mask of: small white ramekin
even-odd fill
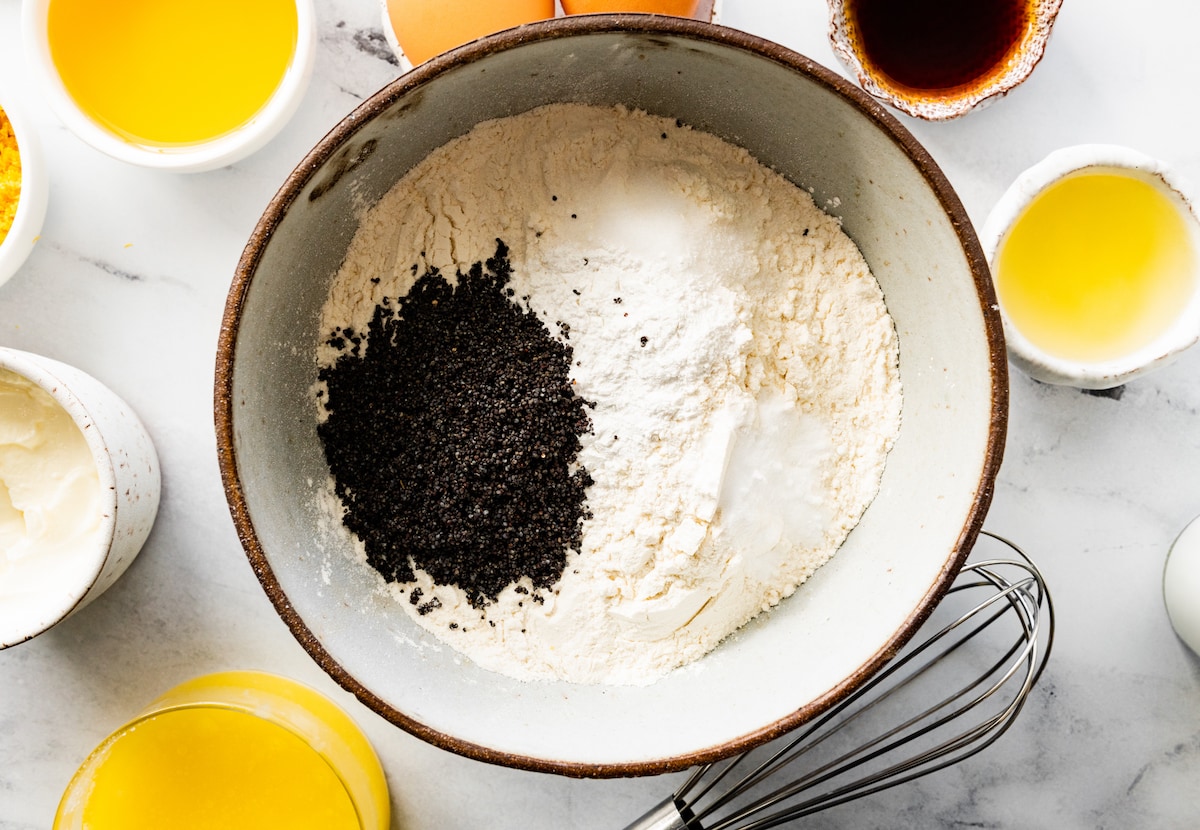
[[[1000,247],[1010,229],[1027,206],[1046,188],[1070,174],[1087,170],[1116,170],[1141,179],[1158,188],[1177,209],[1191,231],[1193,247],[1200,257],[1200,227],[1187,186],[1164,162],[1134,150],[1117,145],[1090,144],[1072,146],[1053,152],[1042,161],[1020,174],[992,210],[980,234],[981,243],[993,272]],[[1046,352],[1031,342],[1011,321],[1001,299],[1000,309],[1010,361],[1027,374],[1040,381],[1086,389],[1104,389],[1118,386],[1144,373],[1168,364],[1200,339],[1200,276],[1198,272],[1192,295],[1175,320],[1147,345],[1118,358],[1094,362],[1069,360]]]
[[[92,601],[113,584],[137,556],[154,523],[160,499],[161,481],[158,459],[149,435],[133,410],[111,390],[83,371],[43,356],[8,348],[0,348],[0,367],[34,382],[66,410],[84,435],[97,469],[102,493],[103,518],[100,531],[89,550],[79,551],[78,567],[62,573],[58,590],[44,592],[36,614],[11,620],[8,614],[0,614],[0,650],[20,643],[42,633]]]
[[[0,105],[12,126],[17,143],[21,166],[21,189],[14,221],[0,246],[0,285],[9,280],[27,259],[40,235],[46,214],[48,201],[48,175],[36,129],[20,102],[12,92],[0,85]]]
[[[201,143],[169,147],[140,144],[122,137],[102,126],[80,109],[63,84],[51,55],[47,28],[50,0],[26,0],[22,7],[24,37],[27,55],[41,81],[41,86],[53,110],[70,131],[91,146],[119,160],[140,166],[177,172],[201,172],[225,166],[246,157],[260,149],[282,129],[298,109],[311,78],[316,52],[316,19],[312,0],[296,0],[298,23],[296,50],[281,82],[264,107],[249,121],[232,132]]]

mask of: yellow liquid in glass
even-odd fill
[[[48,38],[52,57],[68,93],[91,118],[127,140],[157,146],[187,145],[206,141],[233,131],[254,117],[280,85],[296,47],[299,26],[294,0],[51,0],[48,12]]]
[[[257,830],[286,827],[290,830],[360,830],[354,807],[339,778],[320,755],[291,731],[249,713],[211,707],[167,711],[136,723],[114,739],[94,775],[83,811],[83,826],[92,830]]]
[[[1022,212],[1002,242],[994,264],[997,293],[1010,322],[1033,344],[1053,356],[1081,362],[1098,362],[1119,358],[1147,345],[1176,319],[1195,290],[1196,254],[1188,224],[1178,207],[1153,184],[1124,173],[1087,171],[1068,176],[1045,189]]]

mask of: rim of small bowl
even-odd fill
[[[378,0],[378,6],[381,17],[381,26],[386,41],[394,56],[398,62],[401,72],[408,72],[414,68],[412,63],[404,52],[391,21],[391,17],[388,8],[389,0]]]
[[[140,144],[122,137],[99,124],[81,110],[63,84],[51,55],[47,30],[47,14],[51,0],[27,0],[22,7],[22,24],[27,57],[40,79],[41,87],[55,113],[73,134],[95,149],[121,161],[144,167],[182,173],[208,171],[236,162],[259,150],[280,132],[297,110],[307,89],[315,62],[317,33],[314,0],[294,0],[298,24],[296,46],[282,80],[262,108],[247,122],[229,133],[195,144],[166,147]]]
[[[7,89],[0,87],[0,106],[9,120],[16,140],[21,167],[21,188],[13,223],[0,245],[0,285],[4,284],[19,270],[34,248],[43,227],[48,205],[49,179],[42,151],[39,135],[22,102]]]
[[[391,16],[388,8],[390,0],[378,0],[381,17],[381,24],[385,39],[398,62],[402,72],[407,72],[413,70],[413,65],[403,50],[391,21]],[[724,0],[709,0],[711,4],[709,22],[716,24],[720,24]],[[577,17],[584,13],[572,15],[563,12],[562,17]],[[631,12],[627,14],[640,14]]]
[[[1184,621],[1176,619],[1176,614],[1181,607],[1189,607],[1184,599],[1186,590],[1177,595],[1173,588],[1171,577],[1175,567],[1173,563],[1179,559],[1173,559],[1176,549],[1184,539],[1192,534],[1200,533],[1200,515],[1188,521],[1176,535],[1169,546],[1164,560],[1161,581],[1161,590],[1163,603],[1168,619],[1177,638],[1198,655],[1200,655],[1200,641],[1194,631],[1190,631],[1186,638],[1181,630]],[[1180,601],[1174,601],[1177,596]]]
[[[116,489],[116,473],[103,436],[85,404],[56,373],[58,361],[12,348],[0,347],[0,367],[26,378],[48,393],[69,415],[84,437],[97,470],[101,493],[102,517],[87,571],[71,572],[77,580],[72,584],[81,588],[78,597],[72,600],[68,595],[59,595],[57,605],[49,605],[48,623],[33,626],[11,643],[0,642],[0,650],[25,642],[48,630],[63,620],[85,601],[111,556],[115,535],[118,504]]]
[[[1197,215],[1190,185],[1166,162],[1129,147],[1111,144],[1080,144],[1058,149],[1019,174],[991,211],[979,236],[991,268],[1008,233],[1022,213],[1036,197],[1052,185],[1072,175],[1090,170],[1110,170],[1133,176],[1156,187],[1172,201],[1189,227],[1197,259],[1194,292],[1175,320],[1150,343],[1122,357],[1099,361],[1076,361],[1054,355],[1033,344],[1011,320],[1000,302],[1000,310],[1010,357],[1017,366],[1036,379],[1051,383],[1089,389],[1111,388],[1169,363],[1200,339],[1200,219]]]
[[[223,316],[215,362],[214,407],[219,467],[235,527],[255,573],[279,615],[311,657],[337,683],[390,723],[440,748],[481,761],[514,768],[576,777],[605,778],[662,774],[729,757],[777,738],[832,707],[872,676],[908,642],[948,590],[980,532],[990,503],[1004,448],[1008,407],[1007,361],[987,263],[968,216],[952,186],[925,148],[873,98],[833,71],[781,45],[742,31],[706,22],[644,14],[613,14],[561,17],[509,29],[472,42],[438,56],[405,73],[362,102],[342,120],[300,162],[267,206],[236,267]],[[389,705],[354,677],[325,648],[294,609],[276,578],[255,530],[239,477],[234,425],[233,374],[239,327],[244,302],[260,259],[284,216],[322,166],[364,125],[403,96],[449,70],[526,43],[571,36],[607,33],[659,34],[712,43],[753,54],[789,68],[841,96],[885,132],[906,155],[936,195],[956,231],[974,279],[987,337],[992,391],[987,446],[974,499],[950,557],[921,602],[878,651],[823,696],[750,733],[703,750],[653,760],[607,763],[553,760],[498,750],[442,732]]]
[[[1044,56],[1048,41],[1062,4],[1062,0],[1041,0],[1031,34],[1027,35],[1027,43],[1019,50],[1023,58],[1019,64],[979,85],[970,87],[959,94],[944,96],[912,94],[908,95],[879,78],[877,73],[865,66],[849,35],[846,8],[850,0],[827,0],[829,11],[828,39],[834,52],[843,65],[853,73],[865,91],[910,116],[930,121],[944,121],[956,119],[999,100],[1025,81],[1031,74]]]

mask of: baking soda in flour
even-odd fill
[[[520,579],[482,606],[454,585],[438,584],[418,568],[410,581],[385,584],[416,622],[485,668],[521,679],[559,679],[583,683],[645,684],[704,654],[739,626],[789,595],[836,551],[873,497],[899,426],[901,401],[895,332],[879,288],[857,248],[808,194],[754,160],[746,151],[678,122],[620,108],[554,104],[511,118],[485,122],[430,154],[364,215],[323,310],[319,365],[329,368],[348,352],[335,332],[358,331],[360,353],[373,348],[362,336],[383,301],[403,297],[433,268],[449,279],[492,256],[502,239],[511,265],[510,296],[571,349],[570,381],[592,420],[572,465],[590,474],[580,548],[568,552],[561,580],[543,591]]]

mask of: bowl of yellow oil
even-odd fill
[[[275,827],[293,830],[388,830],[391,806],[385,776],[371,744],[350,716],[323,694],[287,678],[257,671],[230,671],[201,676],[170,689],[110,736],[85,760],[67,787],[54,819],[53,830],[204,830],[208,828]]]
[[[1045,382],[1095,389],[1111,388],[1169,362],[1200,339],[1200,227],[1185,185],[1166,163],[1129,148],[1111,145],[1082,145],[1061,149],[1021,174],[995,206],[980,236],[992,270],[1011,361],[1031,376]]]
[[[23,5],[23,26],[30,59],[38,71],[46,97],[61,120],[77,137],[112,157],[138,165],[181,172],[196,172],[228,165],[258,150],[278,133],[298,108],[311,76],[316,40],[313,0],[173,0],[31,0]]]

